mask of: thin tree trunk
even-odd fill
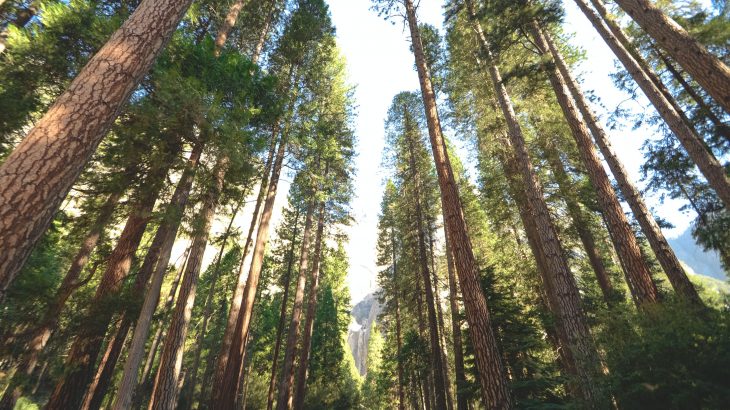
[[[653,105],[675,135],[704,176],[726,206],[730,207],[730,180],[720,162],[715,158],[695,131],[684,120],[683,116],[667,98],[657,86],[648,73],[642,69],[641,65],[621,43],[595,10],[591,8],[585,0],[574,0],[625,68]]]
[[[547,43],[553,56],[554,60],[574,98],[596,141],[599,148],[618,184],[619,188],[624,196],[659,262],[677,294],[688,301],[701,306],[702,302],[694,286],[690,281],[682,266],[645,203],[640,192],[630,179],[626,170],[613,149],[607,134],[590,108],[579,86],[571,74],[562,56],[558,51],[550,36],[546,36]]]
[[[434,159],[441,191],[442,207],[447,218],[445,222],[451,239],[455,263],[464,296],[466,312],[472,339],[475,346],[475,361],[481,385],[484,404],[494,409],[502,409],[512,407],[508,386],[495,335],[492,328],[490,316],[485,297],[479,284],[476,264],[461,208],[461,203],[448,155],[445,149],[435,96],[432,86],[421,40],[414,6],[412,0],[404,0],[414,53],[426,114]]]
[[[429,248],[429,254],[431,265],[431,270],[434,289],[435,304],[439,327],[440,357],[442,363],[443,375],[443,382],[446,390],[445,391],[448,410],[453,410],[454,406],[453,399],[453,394],[446,351],[447,347],[445,324],[443,316],[442,304],[438,287],[439,279],[435,265],[433,232],[430,228],[428,234]]]
[[[420,173],[416,167],[416,143],[414,134],[417,130],[411,120],[409,111],[404,107],[405,130],[404,135],[407,141],[409,153],[409,165],[412,182],[414,186],[413,197],[415,208],[416,227],[418,246],[419,269],[423,281],[426,301],[431,353],[431,363],[433,372],[435,400],[434,407],[438,410],[446,410],[446,387],[444,383],[444,371],[441,356],[440,338],[434,298],[433,286],[428,263],[423,222],[425,216],[422,209]]]
[[[214,168],[214,185],[210,187],[204,198],[202,207],[196,219],[197,230],[194,234],[189,258],[170,325],[168,329],[152,394],[148,409],[153,410],[167,410],[175,408],[178,398],[179,388],[178,379],[181,371],[183,350],[196,293],[197,283],[200,272],[212,222],[217,208],[224,184],[224,180],[229,164],[228,155],[222,154]]]
[[[544,147],[546,157],[558,186],[559,191],[566,204],[569,216],[581,242],[597,279],[598,284],[607,305],[611,306],[613,302],[614,289],[602,257],[597,249],[595,237],[589,226],[586,216],[572,192],[572,179],[568,174],[558,152],[551,142],[547,142],[548,147]]]
[[[628,14],[665,50],[703,87],[714,100],[730,113],[730,68],[726,65],[716,56],[711,53],[684,29],[649,0],[616,0],[617,4]]]
[[[396,296],[394,297],[396,322],[396,344],[398,385],[398,410],[405,410],[406,403],[405,400],[405,391],[404,368],[401,356],[402,346],[402,331],[399,300],[401,296],[401,292],[398,283],[397,255],[396,244],[396,239],[393,227],[391,225],[391,235],[393,266],[393,281],[396,287],[395,292]]]
[[[270,224],[276,197],[280,175],[287,146],[287,129],[281,135],[263,208],[253,252],[251,266],[242,295],[240,308],[235,320],[229,350],[221,350],[218,360],[218,371],[223,364],[223,372],[214,378],[211,407],[219,409],[229,409],[235,406],[238,384],[238,376],[241,372],[245,348],[245,342],[248,336],[252,312],[261,272],[263,265],[263,258],[269,236]],[[243,270],[243,264],[239,268]]]
[[[272,360],[271,373],[267,398],[267,410],[272,410],[273,406],[276,383],[276,371],[278,367],[278,360],[280,353],[282,338],[285,322],[289,291],[294,258],[294,254],[299,220],[299,208],[296,208],[295,224],[290,248],[288,252],[288,257],[286,273],[284,277],[284,287],[276,336],[276,341]]]
[[[461,320],[459,316],[458,291],[455,275],[455,269],[450,247],[450,241],[446,229],[444,229],[447,261],[447,265],[449,288],[449,299],[451,314],[452,335],[455,371],[456,395],[456,410],[468,410],[468,404],[465,390],[467,387],[464,366],[463,347],[461,335]]]
[[[123,189],[109,195],[107,199],[100,209],[98,214],[72,261],[71,265],[54,297],[40,322],[39,326],[33,330],[26,351],[17,367],[16,374],[6,389],[0,404],[0,410],[13,410],[16,402],[23,394],[24,385],[19,378],[31,376],[36,367],[41,353],[50,337],[57,327],[59,318],[65,306],[68,299],[72,294],[84,281],[79,281],[79,277],[89,260],[101,237],[106,226],[110,221],[116,207],[123,194]]]
[[[542,188],[532,166],[520,125],[518,121],[509,95],[503,82],[480,24],[476,17],[473,1],[467,0],[468,11],[482,51],[489,65],[489,74],[501,109],[509,129],[509,136],[517,165],[531,213],[528,218],[533,222],[539,240],[538,263],[543,263],[545,268],[543,282],[554,309],[563,338],[572,354],[581,394],[588,403],[599,406],[606,401],[594,379],[599,374],[600,362],[581,303],[577,285],[564,257],[563,250],[544,199]]]
[[[192,0],[143,0],[135,11],[90,60],[66,90],[0,166],[0,240],[0,254],[5,255],[0,261],[0,303],[34,246],[46,231],[60,205],[132,92],[154,61],[173,33]]]
[[[296,379],[296,383],[293,407],[296,410],[303,410],[306,391],[306,382],[308,375],[308,366],[311,353],[311,342],[313,333],[316,314],[318,290],[319,286],[320,264],[322,253],[322,243],[324,239],[325,209],[325,203],[321,202],[319,208],[319,213],[312,267],[310,275],[310,281],[307,310],[305,324],[302,337],[301,350],[298,361],[298,375]],[[327,174],[325,170],[325,179]]]
[[[268,0],[269,8],[269,12],[268,12],[260,33],[259,38],[252,54],[251,58],[252,62],[257,63],[262,53],[272,25],[275,16],[277,12],[277,0]]]
[[[299,265],[297,285],[295,289],[293,305],[282,366],[282,371],[278,388],[277,402],[276,409],[281,410],[290,409],[292,406],[292,391],[295,370],[294,361],[297,355],[299,337],[306,279],[309,268],[309,258],[312,236],[311,228],[312,228],[315,205],[313,199],[307,206],[307,210],[304,227],[302,241]]]
[[[118,326],[116,331],[112,334],[107,346],[107,348],[97,368],[97,371],[85,395],[82,403],[81,410],[99,409],[105,396],[111,381],[117,360],[123,349],[131,324],[126,315],[123,315]]]
[[[647,303],[655,303],[659,301],[658,289],[653,281],[648,265],[644,259],[633,231],[613,189],[609,178],[599,158],[591,139],[590,133],[584,120],[580,114],[564,79],[556,67],[546,68],[547,74],[557,99],[577,145],[583,164],[587,171],[590,180],[595,190],[614,246],[622,266],[627,282],[635,303],[640,307]],[[532,23],[529,28],[536,43],[542,55],[550,57],[549,47],[537,23]]]
[[[66,409],[79,407],[84,396],[85,391],[94,374],[94,366],[110,322],[114,312],[106,306],[122,289],[124,279],[128,274],[160,191],[149,187],[132,209],[116,246],[109,257],[106,269],[91,303],[87,318],[72,346],[67,360],[70,370],[59,381],[45,409]],[[161,169],[156,171],[157,175],[150,178],[150,182],[162,178],[166,173],[166,166],[163,173]]]
[[[156,257],[149,256],[159,248],[152,248],[145,262],[149,261],[147,265],[150,271],[154,268],[150,285],[146,293],[136,324],[114,403],[111,407],[116,410],[127,409],[131,406],[137,384],[138,371],[144,355],[145,346],[152,321],[152,317],[159,301],[162,286],[177,233],[188,202],[198,164],[203,150],[203,144],[199,143],[195,145],[168,207],[166,216],[158,230],[157,235],[164,239],[164,245],[160,246]],[[170,307],[175,294],[169,301]],[[163,330],[159,329],[158,334]],[[153,257],[156,261],[152,262]]]

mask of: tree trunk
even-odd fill
[[[148,70],[173,33],[192,0],[143,0],[135,11],[90,60],[62,95],[0,166],[0,231],[0,253],[5,256],[0,261],[0,301],[24,264],[33,247],[46,231],[64,198],[142,77]]]
[[[294,361],[297,355],[298,343],[298,339],[300,331],[301,319],[306,279],[309,267],[309,255],[310,251],[313,217],[315,205],[313,200],[307,206],[307,211],[303,233],[299,265],[297,285],[295,289],[292,311],[282,366],[282,371],[278,388],[277,403],[276,408],[279,410],[291,409],[292,405],[292,387],[294,380],[294,371],[295,373]]]
[[[466,380],[464,366],[464,361],[461,330],[461,320],[459,316],[458,294],[458,290],[456,282],[454,264],[446,229],[444,230],[445,238],[449,291],[449,299],[451,314],[452,335],[455,371],[456,395],[456,410],[468,410],[468,404],[466,396]]]
[[[263,258],[269,236],[270,224],[276,197],[280,175],[287,146],[287,129],[281,135],[263,208],[253,252],[251,266],[242,295],[240,309],[235,318],[230,348],[223,351],[224,345],[219,355],[217,371],[223,366],[223,371],[214,378],[211,407],[218,409],[231,409],[235,406],[238,384],[238,376],[241,371],[245,349],[245,344],[249,330],[254,301],[263,264]],[[239,269],[244,269],[242,264]]]
[[[726,65],[716,56],[711,53],[684,29],[649,0],[618,0],[615,2],[664,49],[708,92],[718,104],[722,105],[726,111],[730,114],[730,68]]]
[[[557,99],[577,145],[583,164],[586,169],[591,182],[596,191],[611,238],[625,274],[627,283],[636,304],[640,307],[647,303],[655,303],[659,301],[658,289],[654,283],[648,266],[641,253],[638,242],[614,191],[610,181],[593,145],[588,128],[577,108],[564,79],[556,67],[546,68],[547,74]],[[537,23],[532,23],[529,28],[533,38],[543,56],[550,57],[549,47]]]
[[[586,317],[581,304],[578,287],[564,257],[563,250],[544,199],[542,188],[532,166],[523,135],[509,95],[496,65],[480,23],[477,19],[473,1],[467,0],[468,11],[482,51],[489,65],[489,73],[495,93],[509,129],[509,136],[525,194],[531,212],[528,218],[533,221],[539,242],[538,263],[543,263],[545,268],[543,282],[556,314],[559,329],[574,360],[575,370],[580,387],[580,393],[589,404],[601,406],[607,401],[593,378],[600,373],[600,360],[588,326]]]
[[[97,371],[85,395],[82,403],[81,410],[89,410],[100,409],[113,375],[116,363],[123,349],[131,324],[126,315],[123,315],[117,329],[112,335],[107,345],[107,348],[97,368]]]
[[[276,341],[272,360],[271,373],[267,398],[267,410],[271,410],[273,407],[275,387],[276,387],[276,371],[278,367],[278,360],[281,347],[282,338],[285,322],[289,291],[294,258],[294,254],[299,220],[299,209],[297,208],[296,212],[294,229],[290,248],[288,252],[288,257],[286,273],[284,277],[284,287],[276,336]]]
[[[6,389],[0,404],[0,410],[12,410],[15,406],[16,401],[23,395],[24,383],[19,378],[26,378],[31,376],[37,365],[41,353],[50,337],[58,325],[58,321],[68,299],[72,294],[85,280],[79,282],[79,277],[89,260],[91,254],[96,247],[124,191],[122,189],[109,195],[107,199],[100,209],[98,214],[72,261],[71,265],[55,295],[54,299],[49,305],[38,327],[32,331],[27,348],[17,367],[16,374]]]
[[[572,179],[568,174],[556,148],[550,142],[546,142],[544,149],[545,155],[558,185],[558,189],[562,197],[566,204],[569,216],[581,242],[597,279],[598,284],[605,301],[609,306],[613,305],[613,301],[614,289],[603,259],[596,246],[596,241],[585,214],[572,192]]]
[[[545,37],[556,64],[567,84],[583,117],[587,122],[600,150],[616,180],[623,195],[630,207],[634,216],[638,222],[652,249],[675,291],[679,296],[694,304],[702,305],[701,299],[682,266],[645,203],[640,192],[630,179],[626,170],[613,149],[608,136],[588,104],[578,84],[571,74],[567,65],[549,35]]]
[[[198,164],[203,150],[203,144],[199,143],[195,145],[168,207],[166,217],[158,229],[157,236],[164,238],[164,245],[151,249],[145,262],[150,261],[147,265],[150,271],[154,268],[150,285],[145,295],[136,325],[114,403],[112,408],[116,410],[128,409],[131,405],[137,384],[138,371],[144,355],[145,346],[152,321],[152,317],[158,304],[162,286],[177,233],[188,202]],[[160,253],[155,257],[150,257],[154,250]],[[169,301],[170,305],[175,294]]]
[[[211,226],[217,208],[224,184],[225,175],[229,165],[229,160],[226,154],[221,154],[214,168],[214,176],[213,185],[208,190],[203,201],[203,205],[196,219],[195,225],[197,229],[193,236],[190,254],[172,318],[163,348],[159,366],[149,405],[149,410],[170,410],[176,407],[180,387],[178,381],[181,369],[183,350],[196,293],[196,289]]]
[[[248,0],[235,0],[231,6],[219,30],[215,39],[215,52],[216,56],[220,55],[222,48],[226,42],[229,35],[236,22],[241,11],[248,2]]]
[[[79,407],[85,391],[94,374],[94,366],[110,322],[114,313],[107,305],[121,292],[125,276],[127,276],[147,225],[159,193],[158,189],[148,189],[134,206],[114,250],[108,259],[107,267],[94,296],[84,323],[71,348],[67,361],[70,370],[59,381],[45,409],[66,409]],[[151,180],[162,179],[166,172],[159,171]]]
[[[262,53],[272,25],[275,16],[277,12],[277,0],[269,0],[269,11],[266,16],[265,20],[256,45],[253,51],[251,59],[253,63],[257,63]]]
[[[419,270],[423,281],[426,299],[427,315],[428,319],[432,367],[434,380],[435,410],[446,410],[446,388],[444,384],[444,371],[440,353],[441,349],[438,323],[437,319],[432,281],[428,263],[423,222],[425,216],[422,209],[420,173],[416,167],[416,143],[414,134],[417,130],[411,121],[409,113],[404,106],[405,132],[405,137],[407,141],[409,153],[409,165],[413,189],[413,198],[415,209],[416,228],[418,245]]]
[[[405,400],[405,391],[404,368],[401,356],[402,346],[402,335],[399,298],[400,300],[401,294],[400,288],[398,284],[397,255],[396,244],[396,239],[392,225],[391,228],[391,232],[393,275],[393,281],[396,285],[395,292],[396,296],[394,297],[396,322],[396,338],[397,348],[396,352],[398,384],[398,410],[405,410],[406,403]]]
[[[412,0],[405,0],[406,11],[425,109],[429,132],[441,193],[442,207],[447,218],[445,222],[452,242],[452,249],[464,299],[472,339],[475,346],[475,361],[482,389],[484,404],[490,408],[501,409],[512,407],[508,386],[495,335],[491,325],[491,320],[485,297],[480,287],[475,259],[461,209],[461,203],[450,162],[445,147],[433,89],[429,75],[419,31],[415,10]]]
[[[446,333],[441,300],[438,288],[439,283],[437,270],[435,264],[433,231],[429,228],[428,232],[429,250],[429,254],[434,291],[435,303],[436,311],[438,320],[440,349],[439,353],[442,364],[443,374],[443,383],[445,387],[445,391],[448,410],[454,410],[453,394],[449,370],[448,360],[446,350],[447,348]]]
[[[322,245],[324,232],[325,216],[325,203],[321,202],[319,208],[319,213],[312,267],[310,275],[310,281],[306,319],[302,337],[301,350],[298,361],[298,375],[296,379],[296,385],[293,406],[294,410],[303,410],[306,391],[306,382],[308,374],[308,366],[311,353],[311,342],[313,333],[316,314],[318,290],[319,286],[320,264],[322,253]]]
[[[647,73],[611,31],[596,12],[588,4],[585,0],[574,0],[637,84],[642,90],[672,131],[677,137],[693,161],[726,206],[730,208],[730,180],[720,162],[715,158],[695,131],[684,121],[683,117],[657,86]]]

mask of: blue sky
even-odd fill
[[[382,192],[382,182],[386,174],[379,169],[384,141],[384,120],[393,96],[401,91],[418,89],[418,79],[413,67],[413,57],[409,50],[409,36],[401,21],[386,22],[370,9],[371,0],[328,0],[333,20],[337,28],[338,43],[347,61],[350,82],[355,85],[358,108],[356,131],[359,139],[356,178],[355,182],[356,196],[352,205],[356,222],[349,230],[350,240],[348,247],[350,266],[348,280],[354,304],[375,289],[377,221]],[[649,106],[647,101],[626,101],[628,96],[615,88],[609,76],[615,69],[613,55],[571,0],[566,2],[566,31],[575,33],[570,43],[584,49],[588,57],[578,71],[586,89],[592,89],[606,107],[614,107],[621,103],[623,108],[641,110]],[[635,181],[639,181],[639,166],[643,162],[640,147],[647,138],[652,138],[652,131],[645,129],[633,130],[627,128],[610,132],[613,145]],[[674,200],[659,204],[657,198],[648,197],[647,201],[658,216],[665,218],[675,225],[675,229],[664,232],[669,237],[677,236],[688,227],[692,217],[676,211],[682,205]],[[442,0],[421,0],[418,12],[420,22],[442,27]],[[461,149],[457,152],[467,164],[471,160]],[[452,136],[453,143],[460,144],[458,136]]]

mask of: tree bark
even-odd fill
[[[617,4],[665,50],[707,91],[710,96],[730,114],[730,68],[726,65],[716,56],[711,53],[684,29],[649,0],[616,0]]]
[[[574,0],[625,68],[653,105],[675,135],[704,176],[726,206],[730,208],[730,180],[720,162],[715,158],[695,131],[684,121],[683,117],[657,86],[647,72],[643,70],[640,64],[621,43],[597,13],[588,4],[585,0]]]
[[[61,203],[134,89],[152,64],[173,33],[192,0],[144,0],[129,18],[90,60],[67,89],[8,157],[0,167],[0,251],[4,256],[0,261],[0,301],[24,264],[33,247],[46,231]]]
[[[524,137],[510,98],[495,62],[480,23],[477,19],[473,1],[467,0],[468,11],[482,52],[488,63],[492,85],[509,130],[508,134],[518,169],[530,213],[528,217],[531,221],[525,228],[534,227],[539,241],[537,252],[538,265],[544,264],[543,283],[547,293],[550,297],[553,310],[556,316],[559,330],[572,357],[582,397],[591,405],[602,406],[607,400],[593,378],[600,373],[600,360],[588,326],[586,317],[581,304],[578,287],[565,259],[562,247],[543,196],[543,191],[532,165],[526,146]]]
[[[229,350],[221,350],[218,359],[218,371],[223,364],[223,371],[214,378],[211,407],[218,409],[232,409],[235,405],[238,386],[238,376],[241,371],[245,349],[245,344],[249,330],[254,302],[260,276],[263,265],[263,258],[269,236],[270,224],[276,197],[280,175],[287,146],[287,129],[281,135],[262,212],[253,253],[251,265],[241,299],[241,305],[235,320],[235,324]],[[244,269],[242,264],[239,269]]]
[[[299,265],[297,285],[295,289],[292,311],[282,365],[282,371],[278,388],[277,402],[276,409],[281,410],[290,409],[292,406],[292,390],[295,370],[294,361],[297,355],[298,347],[298,340],[300,329],[306,280],[309,267],[309,258],[312,236],[311,228],[312,228],[315,205],[313,199],[307,206],[307,210],[303,234]]]
[[[199,143],[195,145],[168,207],[166,217],[159,228],[156,235],[164,239],[164,244],[158,248],[152,248],[148,254],[145,261],[150,263],[143,264],[152,274],[151,282],[147,291],[136,323],[134,332],[120,382],[117,390],[116,399],[111,407],[116,410],[127,409],[131,406],[137,383],[138,370],[144,355],[145,345],[152,321],[152,317],[158,304],[162,285],[164,280],[177,233],[188,202],[198,164],[203,150],[203,144]],[[169,302],[171,304],[175,294]]]
[[[14,376],[6,389],[0,404],[0,410],[12,410],[15,406],[16,401],[23,395],[24,385],[19,377],[30,377],[36,368],[40,355],[52,334],[58,326],[58,321],[67,301],[72,294],[84,281],[79,281],[80,274],[87,264],[92,253],[96,247],[122,196],[124,189],[120,189],[110,195],[100,209],[98,214],[72,261],[71,265],[54,297],[40,322],[39,326],[32,331],[26,351],[22,357],[16,371],[18,378]]]
[[[546,35],[546,39],[554,60],[564,79],[580,111],[587,123],[603,156],[616,180],[622,193],[633,213],[660,264],[677,294],[688,301],[699,306],[703,304],[694,286],[690,281],[682,266],[645,203],[638,188],[633,184],[625,168],[618,158],[610,143],[609,137],[587,102],[577,82],[572,76],[568,67],[549,35]]]
[[[212,222],[220,199],[229,162],[227,155],[221,154],[213,170],[214,177],[213,184],[208,190],[203,201],[203,205],[196,219],[196,230],[193,237],[190,254],[172,318],[163,348],[159,366],[149,405],[149,410],[170,410],[176,407],[180,387],[178,380],[181,371],[183,350],[196,293],[197,283],[199,276]]]
[[[506,376],[493,329],[485,297],[479,284],[477,268],[461,207],[461,203],[452,168],[445,147],[434,92],[429,75],[419,31],[415,8],[411,0],[404,0],[405,7],[424,104],[434,159],[441,193],[442,207],[447,218],[445,222],[452,242],[452,249],[464,299],[471,335],[475,348],[475,361],[481,385],[484,405],[493,409],[504,409],[512,407]]]
[[[450,247],[450,242],[446,229],[444,229],[446,252],[449,289],[449,301],[451,313],[452,336],[455,372],[456,394],[456,410],[468,410],[468,403],[465,390],[467,387],[464,366],[463,346],[461,334],[461,320],[459,316],[458,291],[455,275],[455,269]]]
[[[215,52],[216,56],[220,55],[222,48],[226,42],[229,35],[232,29],[235,25],[239,15],[244,6],[248,3],[249,0],[235,0],[231,6],[219,30],[215,39]]]
[[[67,361],[70,370],[60,380],[46,405],[46,409],[58,409],[79,408],[85,391],[94,374],[94,366],[110,322],[114,313],[107,305],[122,289],[124,280],[127,276],[147,225],[159,193],[158,189],[148,187],[131,211],[117,244],[108,259],[107,266],[92,301],[84,323],[71,348]],[[150,176],[147,182],[156,182],[166,175],[167,167],[163,167]]]
[[[253,51],[251,59],[253,63],[257,63],[262,53],[272,25],[275,16],[277,12],[277,0],[269,0],[269,11],[266,16],[265,20],[256,45]]]
[[[288,257],[286,273],[284,277],[284,287],[276,336],[276,341],[272,360],[271,373],[267,398],[267,410],[272,410],[273,406],[276,383],[276,371],[278,367],[278,360],[280,353],[282,338],[285,322],[287,307],[294,257],[295,246],[299,220],[299,209],[297,208],[296,212],[294,229],[290,248],[288,252]]]
[[[318,292],[321,260],[322,254],[322,243],[324,239],[325,209],[325,203],[321,202],[319,208],[319,213],[312,268],[310,275],[310,281],[307,310],[305,324],[302,337],[301,350],[298,361],[298,369],[293,406],[294,410],[303,410],[306,391],[306,382],[308,375],[308,366],[311,353],[311,342],[313,333],[316,314]]]
[[[106,350],[97,368],[97,371],[85,395],[80,410],[89,410],[100,409],[112,378],[116,363],[123,349],[131,324],[126,315],[124,313],[120,322],[107,344]]]

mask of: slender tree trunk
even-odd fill
[[[322,243],[324,239],[325,209],[325,203],[321,202],[319,208],[319,213],[312,267],[310,275],[310,281],[307,310],[305,324],[302,337],[301,350],[298,361],[298,375],[296,379],[296,385],[293,406],[294,410],[303,410],[306,391],[306,382],[308,374],[308,366],[311,353],[311,342],[313,333],[316,314],[318,290],[319,286],[320,264],[322,253]],[[327,171],[324,172],[326,177]]]
[[[170,410],[176,407],[180,387],[178,381],[181,369],[184,343],[188,328],[196,293],[196,289],[211,226],[219,201],[229,163],[228,155],[222,154],[214,168],[214,185],[210,187],[203,201],[203,205],[197,218],[197,230],[193,236],[191,249],[188,262],[180,289],[176,304],[163,348],[157,375],[149,405],[149,410]]]
[[[459,316],[458,291],[456,281],[454,264],[447,232],[445,228],[444,232],[446,241],[446,247],[447,265],[449,288],[449,299],[451,314],[452,335],[455,370],[456,396],[456,410],[468,410],[468,404],[465,390],[467,387],[464,367],[463,346],[461,335],[461,320]]]
[[[416,227],[418,246],[419,269],[423,281],[426,300],[427,315],[428,319],[432,367],[434,380],[435,410],[446,410],[446,387],[444,383],[444,371],[441,356],[440,338],[434,298],[433,286],[429,269],[423,221],[425,216],[421,205],[421,189],[420,174],[416,166],[416,142],[414,133],[418,132],[414,127],[407,110],[404,106],[405,136],[409,148],[409,165],[412,182],[414,186],[413,195],[415,210]]]
[[[106,395],[115,367],[117,361],[123,349],[131,324],[126,315],[124,313],[117,328],[117,329],[112,335],[107,345],[107,348],[97,368],[97,371],[85,395],[82,403],[81,410],[92,410],[101,408],[103,400]]]
[[[600,372],[600,360],[588,326],[581,302],[577,285],[565,259],[562,247],[545,201],[542,189],[531,163],[522,132],[509,95],[503,82],[480,24],[476,17],[473,1],[467,0],[468,11],[483,54],[489,65],[489,73],[495,93],[509,129],[509,136],[525,194],[531,213],[528,217],[533,222],[539,241],[538,264],[544,263],[545,268],[543,282],[556,314],[559,328],[573,358],[581,395],[589,404],[600,406],[607,401],[594,379]],[[531,227],[531,221],[525,228]]]
[[[292,390],[295,370],[294,361],[297,355],[299,337],[306,279],[309,268],[309,258],[312,236],[311,228],[312,228],[315,205],[313,200],[307,206],[307,211],[303,233],[299,265],[297,285],[295,289],[292,311],[282,365],[282,371],[278,388],[277,402],[276,409],[281,410],[290,409],[292,406]]]
[[[268,12],[260,33],[259,38],[252,54],[251,62],[257,63],[262,53],[267,39],[269,35],[270,29],[278,9],[277,4],[277,0],[268,0],[269,12]]]
[[[204,340],[207,333],[208,324],[213,310],[213,300],[217,290],[216,285],[220,275],[220,266],[233,225],[234,221],[245,201],[248,193],[244,193],[242,198],[237,205],[230,219],[223,236],[223,242],[215,261],[209,290],[206,298],[202,316],[203,320],[198,333],[193,362],[189,375],[187,390],[185,394],[190,398],[185,403],[186,408],[191,408],[193,402],[195,387],[198,381],[198,375]]]
[[[472,339],[475,346],[475,361],[481,385],[484,404],[492,409],[503,409],[512,407],[508,386],[495,335],[492,328],[490,316],[485,297],[479,285],[477,269],[470,241],[461,209],[461,203],[450,162],[445,147],[434,94],[422,45],[414,6],[412,0],[404,0],[414,53],[426,114],[431,142],[441,193],[442,207],[447,218],[445,222],[452,242],[452,249],[464,299]]]
[[[147,291],[136,323],[134,332],[114,403],[112,408],[116,410],[127,409],[131,406],[137,384],[138,371],[144,355],[145,346],[152,321],[152,317],[158,304],[162,285],[164,280],[177,233],[188,202],[198,164],[203,150],[203,143],[195,145],[168,207],[166,217],[159,228],[156,235],[164,239],[164,244],[158,248],[152,247],[145,262],[150,262],[142,265],[150,271],[154,268],[150,285]],[[169,299],[170,307],[173,299]]]
[[[40,322],[39,326],[33,330],[25,353],[21,359],[16,371],[17,376],[13,377],[0,402],[0,410],[12,410],[15,406],[16,401],[23,395],[24,383],[19,379],[30,377],[36,368],[40,355],[50,337],[57,327],[59,318],[70,296],[84,281],[79,281],[80,274],[87,264],[93,251],[96,247],[106,226],[109,222],[124,190],[123,189],[109,195],[107,199],[100,209],[98,214],[72,261],[71,265],[54,297]]]
[[[159,190],[149,187],[132,209],[116,246],[109,257],[106,269],[91,303],[87,318],[72,346],[67,361],[70,369],[58,383],[46,406],[46,409],[66,409],[79,407],[84,396],[85,391],[94,374],[94,366],[110,322],[114,312],[106,305],[122,291],[123,280],[127,276],[156,202]],[[163,167],[165,172],[161,169],[157,170],[156,175],[150,177],[149,183],[161,179],[166,175],[167,167]]]
[[[694,130],[684,121],[683,117],[657,86],[650,76],[612,32],[596,11],[591,8],[585,0],[575,0],[577,4],[638,85],[679,140],[693,161],[726,206],[730,207],[730,181],[722,165],[712,154]]]
[[[154,61],[173,33],[192,0],[143,0],[135,11],[90,60],[62,95],[0,166],[0,231],[0,254],[5,255],[0,261],[0,301],[24,264],[33,247],[46,231],[60,205],[132,92]]]
[[[701,299],[682,266],[645,203],[640,192],[630,179],[626,170],[613,149],[607,134],[590,108],[579,86],[571,74],[567,65],[550,37],[546,36],[546,40],[558,68],[566,81],[578,107],[593,135],[601,152],[618,183],[619,188],[624,196],[658,260],[674,289],[679,296],[694,304],[702,305]]]
[[[439,283],[437,271],[434,258],[434,240],[432,235],[433,231],[429,228],[428,232],[429,250],[429,255],[431,266],[431,271],[434,290],[435,304],[438,321],[439,331],[440,351],[439,351],[443,372],[443,382],[446,390],[445,391],[448,410],[453,410],[454,406],[453,399],[453,394],[446,351],[447,347],[446,334],[444,319],[438,284]]]
[[[597,248],[595,238],[585,214],[572,192],[572,179],[568,174],[556,148],[549,141],[544,148],[546,157],[551,168],[558,186],[559,191],[567,206],[568,213],[573,223],[572,224],[578,235],[597,279],[598,284],[605,301],[609,306],[613,304],[614,289],[607,270],[604,261]]]
[[[626,276],[626,280],[634,300],[637,306],[642,306],[646,303],[655,303],[659,301],[658,289],[654,283],[648,266],[641,253],[637,240],[626,216],[623,211],[606,172],[599,158],[591,139],[590,133],[585,122],[580,114],[564,79],[556,67],[546,69],[549,80],[577,145],[583,163],[593,186],[596,190],[610,236]],[[542,55],[550,57],[549,47],[537,23],[532,23],[529,28],[536,43]]]
[[[231,31],[235,25],[239,15],[244,6],[248,3],[249,0],[235,0],[231,6],[217,34],[215,41],[215,52],[218,56],[224,46]]]
[[[711,53],[684,29],[649,0],[617,0],[616,3],[637,23],[693,77],[726,111],[730,113],[730,68],[726,65],[716,56]]]
[[[292,270],[293,266],[294,256],[299,219],[299,209],[297,208],[296,212],[294,229],[290,248],[288,252],[288,257],[286,273],[284,277],[284,289],[282,295],[282,299],[278,324],[277,329],[275,346],[273,354],[269,387],[267,398],[267,410],[271,410],[273,406],[276,383],[276,371],[278,367],[278,361],[280,353],[282,338],[285,322]]]
[[[396,322],[396,342],[398,386],[398,410],[405,410],[406,403],[405,400],[405,391],[404,368],[401,356],[402,346],[402,329],[400,313],[400,307],[399,300],[401,296],[401,292],[398,282],[396,239],[393,227],[391,225],[391,235],[393,266],[393,281],[396,285],[395,293],[396,297],[394,298]]]
[[[238,384],[238,376],[242,370],[243,359],[245,352],[245,342],[248,336],[252,312],[261,272],[263,265],[263,257],[269,236],[270,224],[276,197],[280,175],[287,146],[287,129],[281,135],[263,208],[253,252],[251,266],[242,295],[240,308],[236,318],[229,350],[221,350],[218,360],[218,371],[223,364],[223,372],[214,378],[211,407],[218,409],[231,409],[235,406]],[[239,269],[244,269],[242,264]]]

